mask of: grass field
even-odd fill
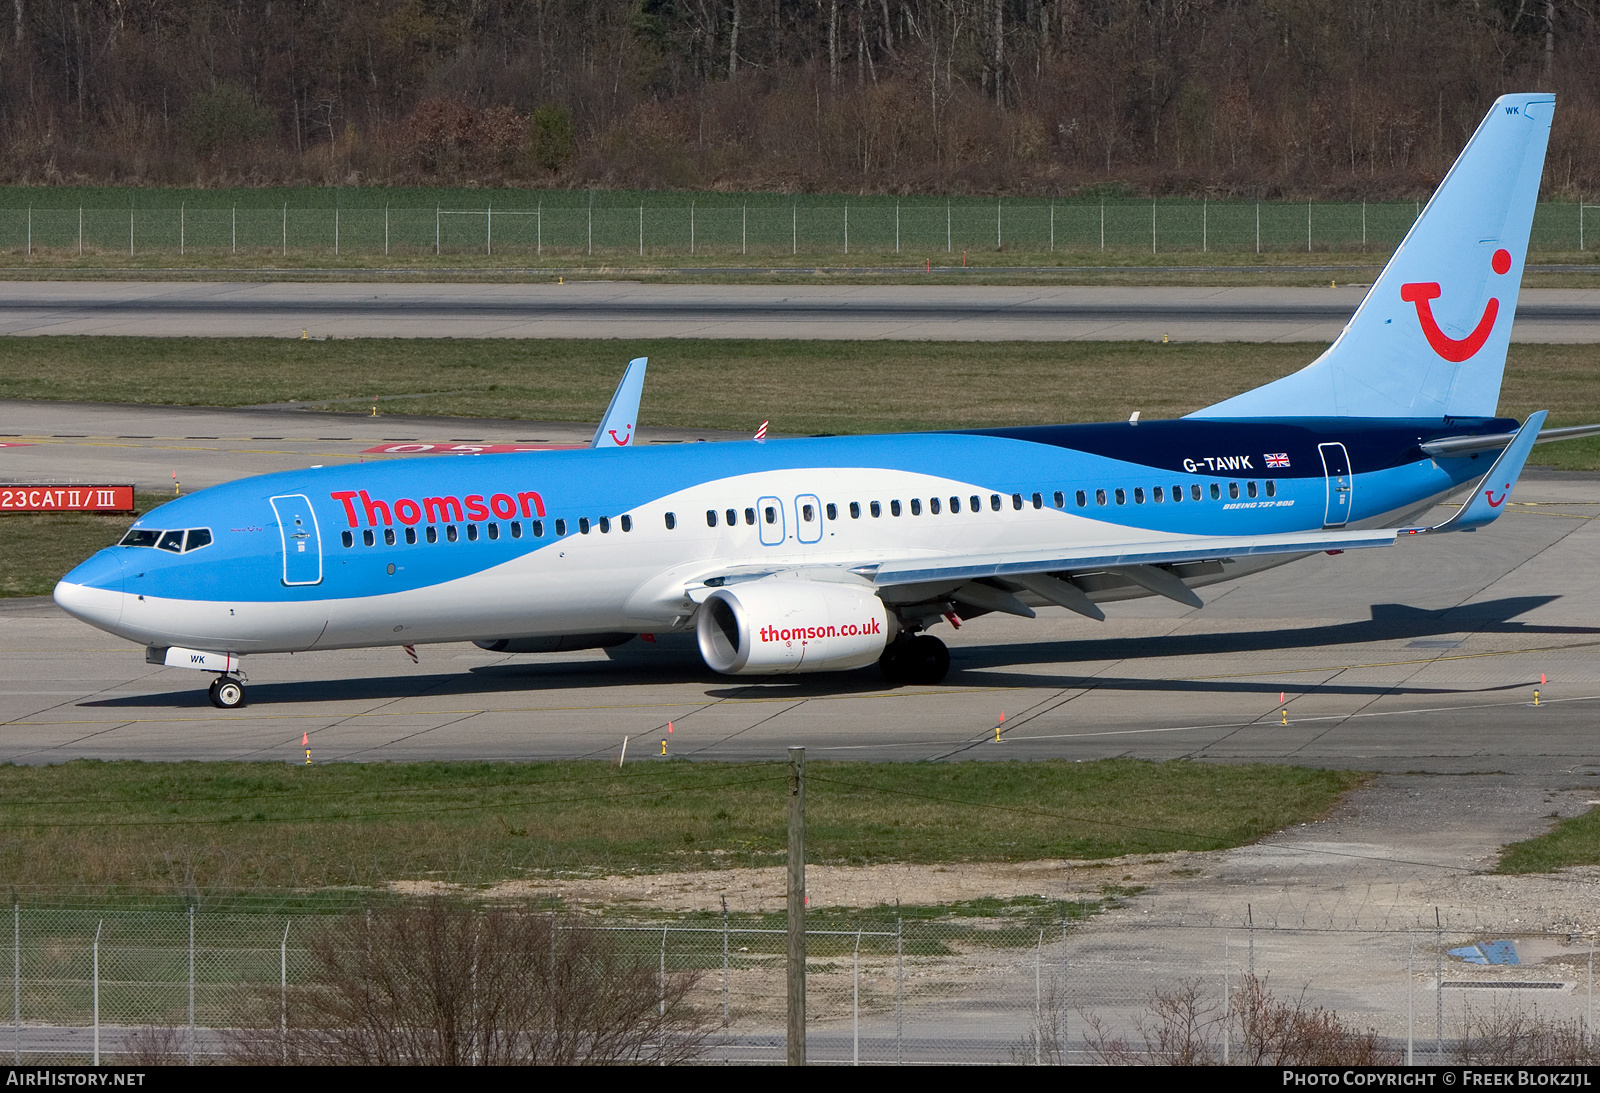
[[[641,424],[740,430],[770,419],[774,433],[796,435],[1118,420],[1137,410],[1146,418],[1175,417],[1298,369],[1322,350],[1319,344],[1251,344],[847,342],[661,339],[612,344],[586,340],[355,339],[338,341],[55,337],[0,340],[0,397],[162,404],[250,405],[344,399],[351,410],[376,393],[388,396],[387,413],[591,422],[605,406],[628,355],[651,358]],[[1591,346],[1516,345],[1511,348],[1500,405],[1501,413],[1521,417],[1533,409],[1551,408],[1553,425],[1600,422],[1600,351]],[[1600,469],[1600,439],[1539,446],[1533,462],[1572,469]]]
[[[46,767],[0,767],[0,875],[18,889],[129,894],[221,889],[375,887],[399,879],[434,879],[473,886],[565,869],[589,873],[780,864],[785,848],[785,765],[640,761],[620,770],[609,762],[348,764],[304,767],[273,764],[76,762]],[[1226,848],[1319,816],[1366,777],[1356,773],[1291,767],[1106,761],[1092,763],[808,764],[808,860],[821,863],[1012,861]]]
[[[1600,808],[1595,808],[1580,816],[1560,821],[1548,834],[1504,847],[1496,871],[1503,873],[1540,873],[1551,872],[1571,866],[1600,864]]]
[[[447,188],[110,189],[89,187],[0,188],[0,251],[19,256],[118,256],[135,261],[143,255],[382,257],[470,255],[513,257],[525,261],[603,257],[756,259],[885,256],[937,262],[972,255],[1091,260],[1096,253],[1120,262],[1163,254],[1383,254],[1398,243],[1422,208],[1418,202],[1213,202],[1202,199],[895,197],[830,194],[718,193]],[[1587,209],[1575,202],[1546,202],[1536,212],[1531,250],[1583,253],[1588,247]]]

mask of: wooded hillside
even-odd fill
[[[1547,195],[1578,196],[1600,190],[1600,0],[186,0],[11,0],[10,24],[0,35],[0,182],[125,184],[427,183],[1023,194],[1116,191],[1256,196],[1410,196],[1431,189],[1497,93],[1553,89],[1560,101],[1547,169]]]

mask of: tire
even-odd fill
[[[221,709],[236,709],[245,705],[245,688],[241,681],[223,675],[211,684],[208,695],[212,704]]]
[[[923,634],[915,637],[909,641],[901,658],[907,683],[931,685],[942,682],[948,674],[950,659],[948,649],[942,641],[930,635]]]
[[[905,681],[904,663],[905,659],[903,655],[907,643],[903,641],[895,641],[887,645],[878,660],[880,671],[886,681],[897,684]]]

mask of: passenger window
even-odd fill
[[[1124,505],[1126,502],[1126,491],[1122,488],[1117,488],[1115,491],[1115,499],[1117,505]]]
[[[426,529],[425,537],[428,544],[435,544],[438,540],[437,527],[430,525]]]
[[[1021,493],[1014,493],[1011,498],[1014,511],[1015,510],[1020,510],[1023,506],[1023,499]]]
[[[673,530],[676,525],[676,521],[675,514],[667,511],[664,515],[664,521],[666,529]],[[539,524],[535,521],[535,535],[541,534],[538,530]]]
[[[981,513],[981,505],[980,498],[976,495],[969,496],[969,503],[970,511],[976,514]]]
[[[852,519],[859,519],[861,510],[859,502],[851,502],[849,505],[849,512]]]
[[[1190,491],[1191,500],[1196,501],[1202,500],[1202,492],[1200,484],[1191,484]]]
[[[632,521],[630,515],[624,515],[620,517],[620,523],[621,529],[624,533],[631,532]]]
[[[813,505],[809,504],[802,505],[802,519],[806,522],[811,522],[815,520],[815,509]]]
[[[998,512],[1001,508],[1001,502],[999,494],[991,494],[990,501],[991,510]]]
[[[1163,487],[1158,486],[1153,488],[1152,495],[1152,500],[1158,504],[1163,503],[1165,499]]]
[[[763,517],[766,524],[771,525],[776,524],[777,516],[777,511],[775,506],[764,506],[763,513]]]
[[[929,499],[928,505],[930,514],[936,515],[941,512],[941,503],[939,498],[935,497]]]
[[[897,517],[901,516],[901,504],[899,500],[892,500],[890,503],[890,512],[892,516]]]
[[[747,507],[744,511],[744,518],[746,525],[754,525],[756,522],[756,516],[754,508]]]
[[[714,510],[707,510],[706,515],[706,523],[708,527],[715,528],[718,524],[718,513]]]
[[[404,531],[404,536],[406,544],[415,544],[417,540],[416,531],[415,527],[406,527]]]
[[[1032,504],[1035,509],[1041,509],[1043,506],[1043,499],[1041,494],[1036,492],[1032,494]]]
[[[488,537],[491,541],[495,541],[499,539],[499,524],[491,522],[486,527]]]
[[[949,511],[953,514],[958,514],[961,510],[961,502],[959,496],[953,496],[949,498]]]
[[[610,521],[608,517],[600,517],[598,520],[599,529],[602,534],[608,534],[610,530]]]
[[[1181,503],[1184,496],[1182,485],[1176,485],[1172,487],[1172,499],[1174,503]]]
[[[1095,492],[1097,506],[1103,506],[1107,504],[1107,492],[1103,489],[1098,489]]]
[[[1229,482],[1228,487],[1229,495],[1231,499],[1237,499],[1239,496],[1239,487],[1237,482]]]
[[[1075,494],[1075,501],[1077,506],[1081,508],[1087,505],[1087,492],[1079,489]]]
[[[363,545],[370,547],[374,545],[374,532],[369,529],[363,531],[362,535]]]
[[[554,533],[556,537],[562,537],[566,535],[568,530],[567,523],[564,518],[559,518],[554,521]]]
[[[872,517],[877,518],[881,516],[881,507],[879,501],[872,501],[869,505],[869,510]]]
[[[1053,496],[1054,504],[1056,508],[1060,509],[1065,507],[1065,494],[1061,491],[1056,491]]]
[[[920,499],[913,498],[910,502],[910,510],[912,515],[920,515],[922,507]]]
[[[586,518],[579,518],[578,525],[580,534],[588,535],[590,531],[590,519]]]
[[[1270,480],[1265,483],[1265,492],[1267,497],[1275,497],[1277,492],[1275,481]]]
[[[1219,500],[1221,495],[1220,485],[1216,483],[1211,483],[1209,489],[1211,500]]]
[[[1143,504],[1145,501],[1145,492],[1143,488],[1134,488],[1134,502],[1137,504]]]
[[[386,528],[384,531],[384,540],[386,545],[392,546],[396,544],[396,535],[393,528]],[[191,538],[192,541],[192,533]]]
[[[345,548],[353,547],[354,540],[352,532],[347,530],[340,533],[342,544]]]
[[[182,553],[184,532],[181,530],[165,531],[156,545],[160,549],[166,550],[176,553]],[[370,541],[370,531],[368,535]]]
[[[457,526],[452,525],[446,525],[446,538],[448,542],[454,543],[458,541],[459,537]]]
[[[837,519],[837,506],[833,503],[828,503],[825,508],[826,516],[829,521],[833,521]]]
[[[478,530],[478,525],[469,523],[466,527],[466,536],[469,541],[477,541],[479,537]]]
[[[535,520],[530,523],[530,530],[533,536],[537,538],[543,537],[544,533],[544,526],[542,521]]]
[[[1250,481],[1246,483],[1247,496],[1251,498],[1257,497],[1258,489],[1256,481]]]
[[[737,525],[737,510],[729,508],[724,514],[728,526],[733,527]]]

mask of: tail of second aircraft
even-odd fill
[[[1405,418],[1494,417],[1553,115],[1554,98],[1547,94],[1517,94],[1498,99],[1335,343],[1313,363],[1296,373],[1196,412],[1202,418],[1324,417],[1333,416]]]

